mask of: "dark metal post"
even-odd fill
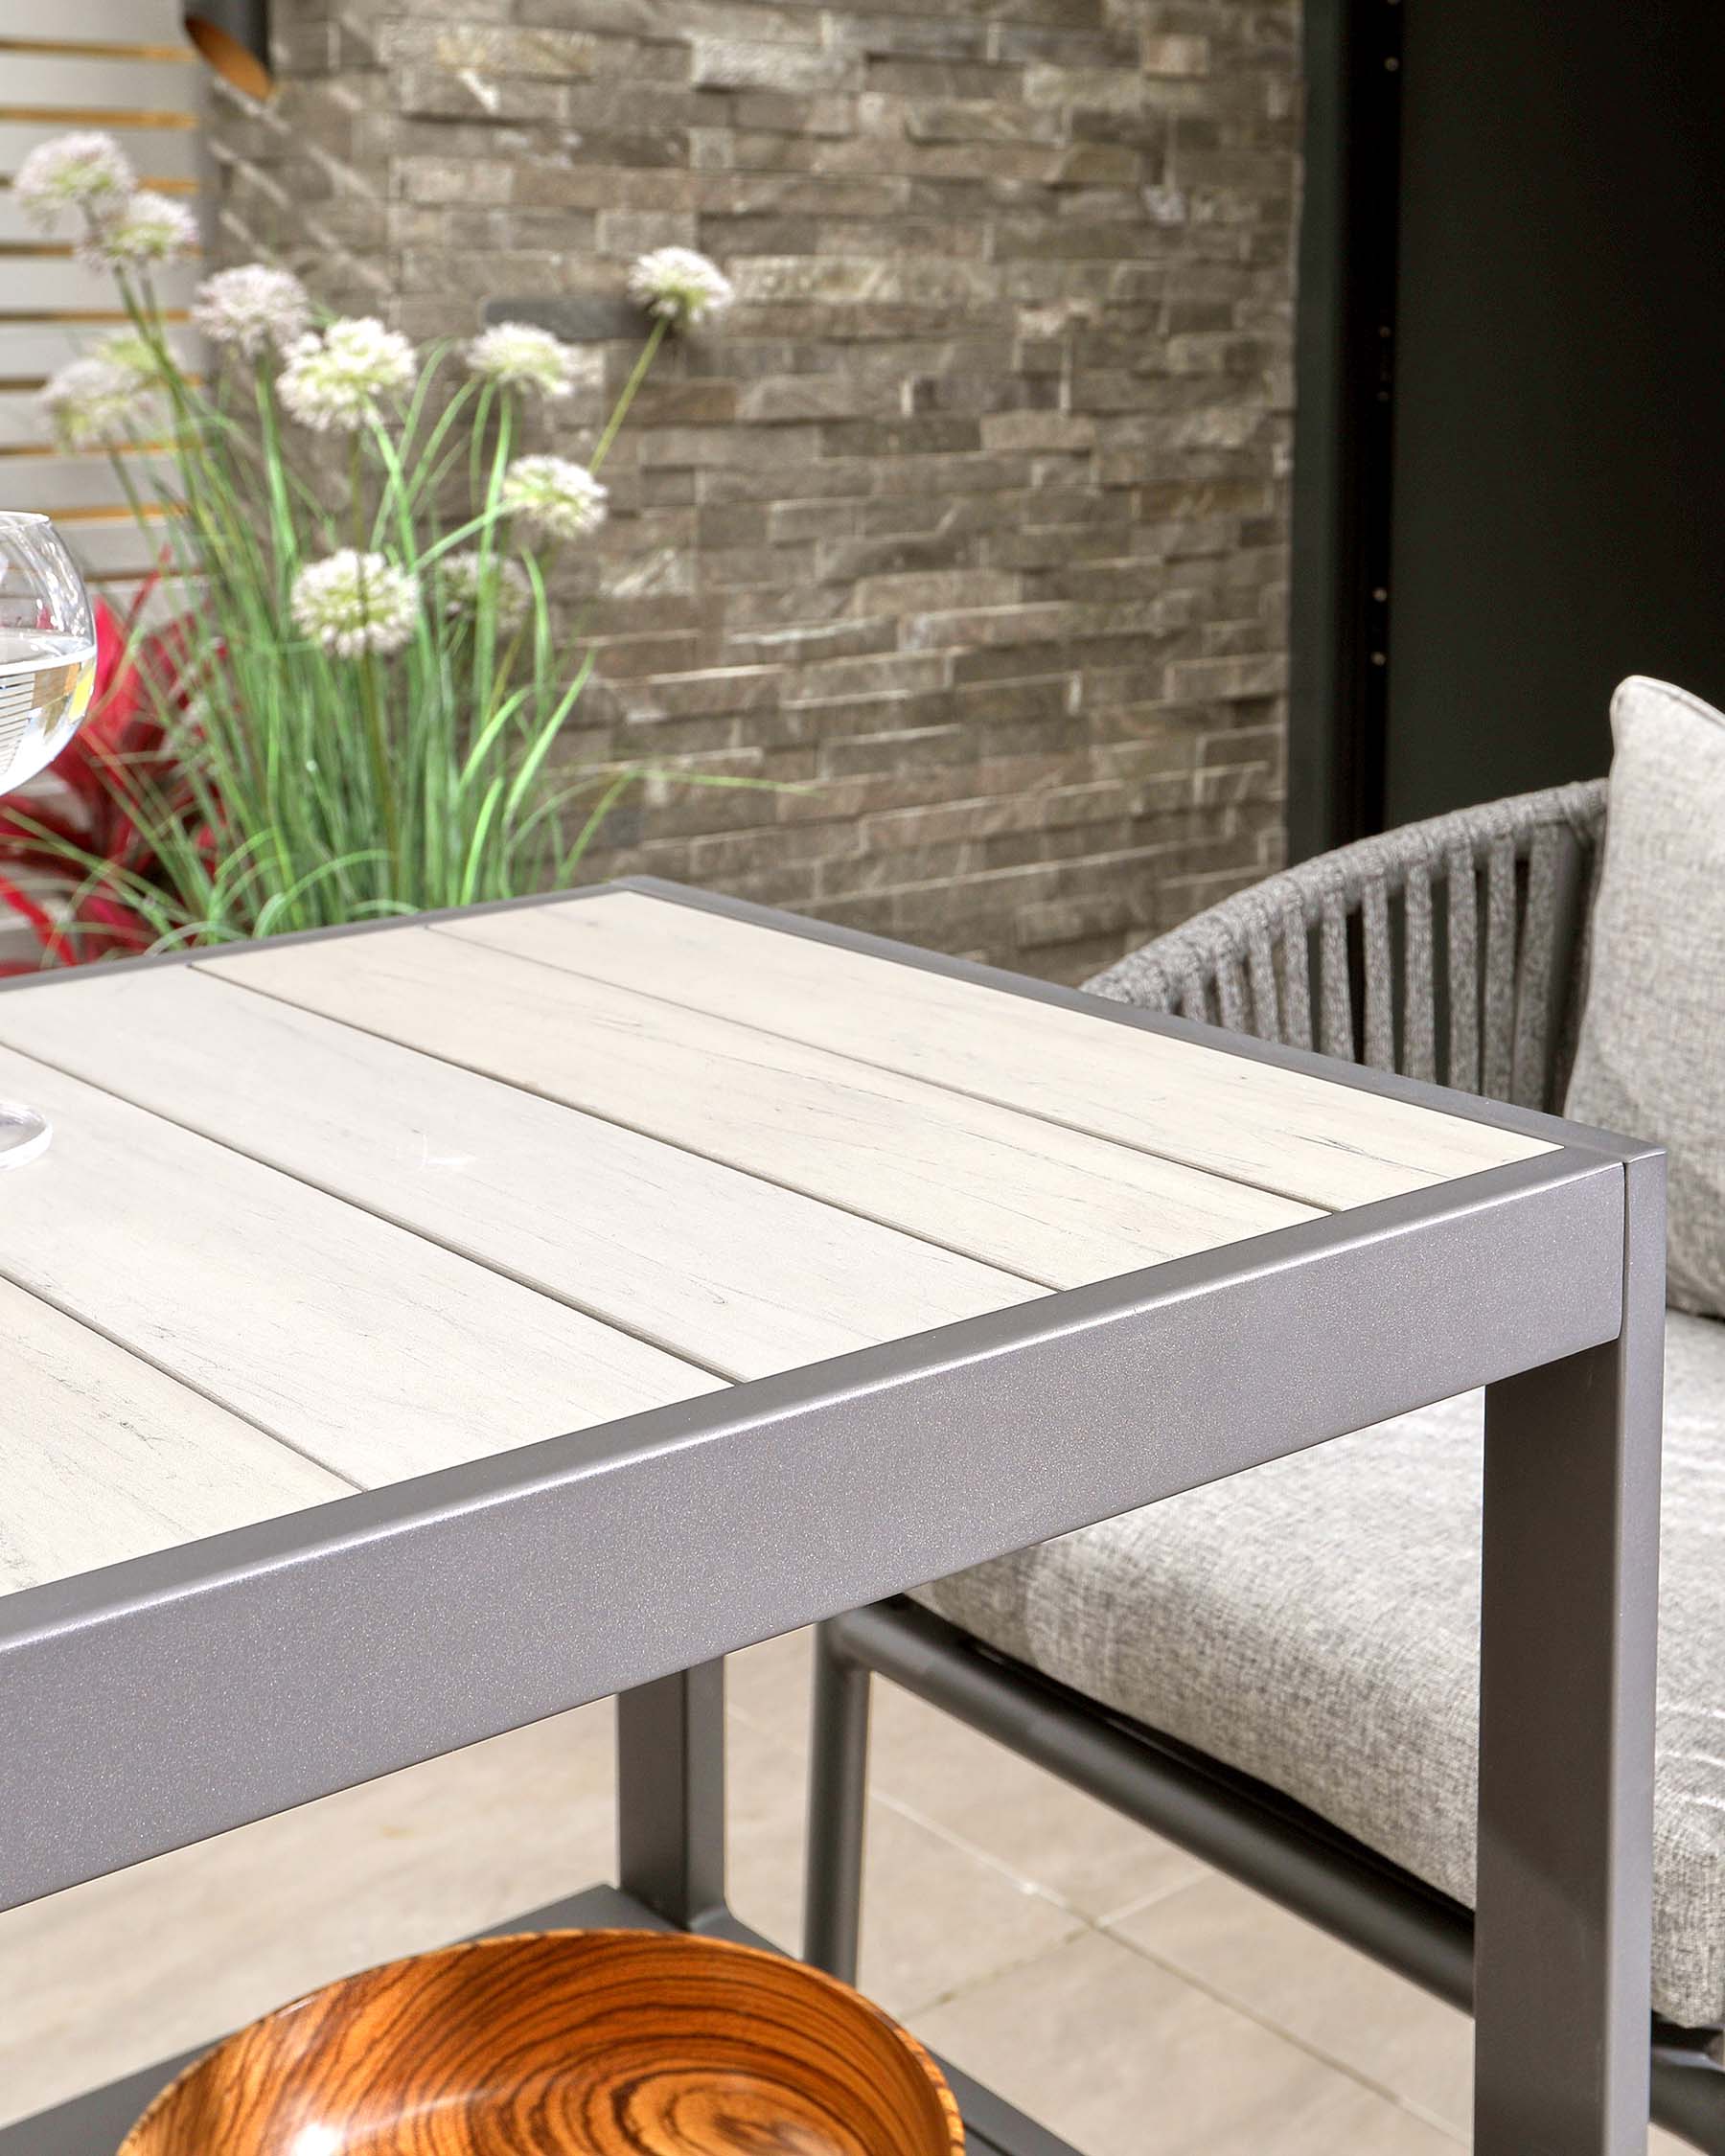
[[[619,1886],[683,1929],[700,1930],[725,1914],[724,1660],[716,1660],[619,1694],[616,1703],[618,1847]]]
[[[1390,498],[1401,111],[1401,9],[1377,0],[1308,0],[1301,11],[1305,105],[1303,201],[1299,243],[1291,561],[1288,857],[1296,861],[1383,828],[1383,773],[1388,674]]]
[[[1488,1388],[1486,1416],[1478,1893],[1476,1938],[1476,2150],[1479,2156],[1626,2156],[1645,2149],[1647,2132],[1653,1739],[1664,1296],[1664,1157],[1654,1152],[1625,1162],[1624,1322],[1620,1340]]]
[[[816,1626],[807,1836],[804,1960],[850,1984],[856,1981],[859,1955],[871,1672],[842,1651],[832,1622]]]

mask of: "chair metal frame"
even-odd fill
[[[1099,995],[1530,1107],[1555,1110],[1564,1096],[1583,998],[1591,906],[1601,860],[1607,789],[1599,781],[1532,793],[1410,826],[1322,856],[1232,897],[1116,964],[1088,985]],[[1473,1913],[1277,1792],[1023,1664],[901,1596],[835,1617],[816,1628],[807,1869],[806,1959],[854,1979],[860,1936],[870,1679],[881,1674],[1467,2011],[1473,2005]],[[1725,2156],[1725,2064],[1719,2030],[1682,2030],[1651,2022],[1652,2119],[1714,2156]]]

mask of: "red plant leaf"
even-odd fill
[[[101,597],[95,607],[97,663],[91,714],[54,767],[65,792],[0,809],[0,903],[27,919],[49,959],[65,964],[149,949],[155,933],[127,893],[132,879],[154,880],[158,857],[137,819],[146,800],[153,816],[164,811],[189,827],[203,817],[190,775],[168,746],[163,712],[188,701],[182,687],[191,640],[184,619],[141,632],[140,616],[161,578],[159,572],[147,579],[123,618]],[[57,921],[3,871],[46,872],[77,886],[68,920]],[[195,842],[213,863],[216,841],[200,828]]]

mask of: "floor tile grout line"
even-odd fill
[[[870,1793],[882,1805],[922,1828],[1015,1888],[1024,1897],[1042,1900],[1079,1922],[1094,1928],[1095,1920],[1054,1890],[1021,1874],[1007,1862],[886,1792],[877,1790]]]
[[[1114,1909],[1097,1914],[1072,1901],[1056,1887],[1016,1869],[1010,1862],[918,1808],[915,1802],[897,1794],[871,1776],[867,1795],[1002,1877],[1025,1894],[1041,1898],[1092,1928],[1103,1929],[1196,1885],[1213,1873],[1195,1857],[1187,1860],[1200,1868],[1192,1876],[1179,1878]],[[806,1745],[787,1736],[733,1702],[730,1709],[758,1735],[768,1738],[794,1753],[806,1769]]]
[[[1180,1854],[1195,1868],[1191,1875],[1171,1880],[1118,1907],[1102,1913],[1092,1919],[1100,1929],[1109,1930],[1132,1916],[1161,1906],[1176,1896],[1222,1875],[1201,1859],[1180,1849]],[[1180,1845],[1170,1842],[1166,1846],[1178,1850]]]
[[[1042,1882],[1024,1877],[1004,1860],[932,1819],[871,1780],[867,1799],[920,1828],[1013,1888],[1024,1898],[1041,1900],[1079,1923],[1093,1927],[1095,1919]],[[800,1765],[807,1763],[788,1740],[741,1709],[731,1708],[756,1735],[797,1756]]]
[[[1080,1918],[1073,1930],[1060,1938],[1005,1961],[915,2003],[902,2007],[894,2016],[908,2026],[917,2017],[934,2012],[978,1989],[1036,1967],[1070,1947],[1087,1933],[1095,1929]]]
[[[1129,1937],[1105,1924],[1093,1928],[1143,1961],[1254,2023],[1257,2027],[1290,2044],[1319,2064],[1326,2066],[1461,2146],[1469,2145],[1451,2124],[1420,2103],[1303,2036],[1233,1993],[1179,1961],[1154,1952]]]
[[[1026,1898],[1038,1898],[1086,1925],[1094,1927],[1099,1920],[1044,1882],[1023,1875],[1004,1859],[932,1818],[871,1778],[867,1793],[870,1801],[880,1803],[1002,1879]],[[792,1741],[766,1728],[745,1710],[737,1709],[751,1730],[793,1752]],[[797,1752],[798,1760],[806,1764],[806,1755]]]
[[[900,2009],[896,2017],[911,2026],[920,2016],[932,2014],[1004,1979],[1031,1972],[1069,1949],[1086,1934],[1127,1948],[1181,1986],[1235,2014],[1309,2059],[1315,2066],[1343,2079],[1460,2148],[1470,2144],[1447,2122],[1425,2108],[1308,2043],[1176,1964],[1143,1951],[1094,1923],[1082,1919],[1080,1928],[1058,1941],[956,1984],[920,2004]]]

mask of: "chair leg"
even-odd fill
[[[846,1982],[855,1983],[859,1954],[871,1672],[843,1655],[831,1623],[816,1627],[806,1869],[804,1960]]]

